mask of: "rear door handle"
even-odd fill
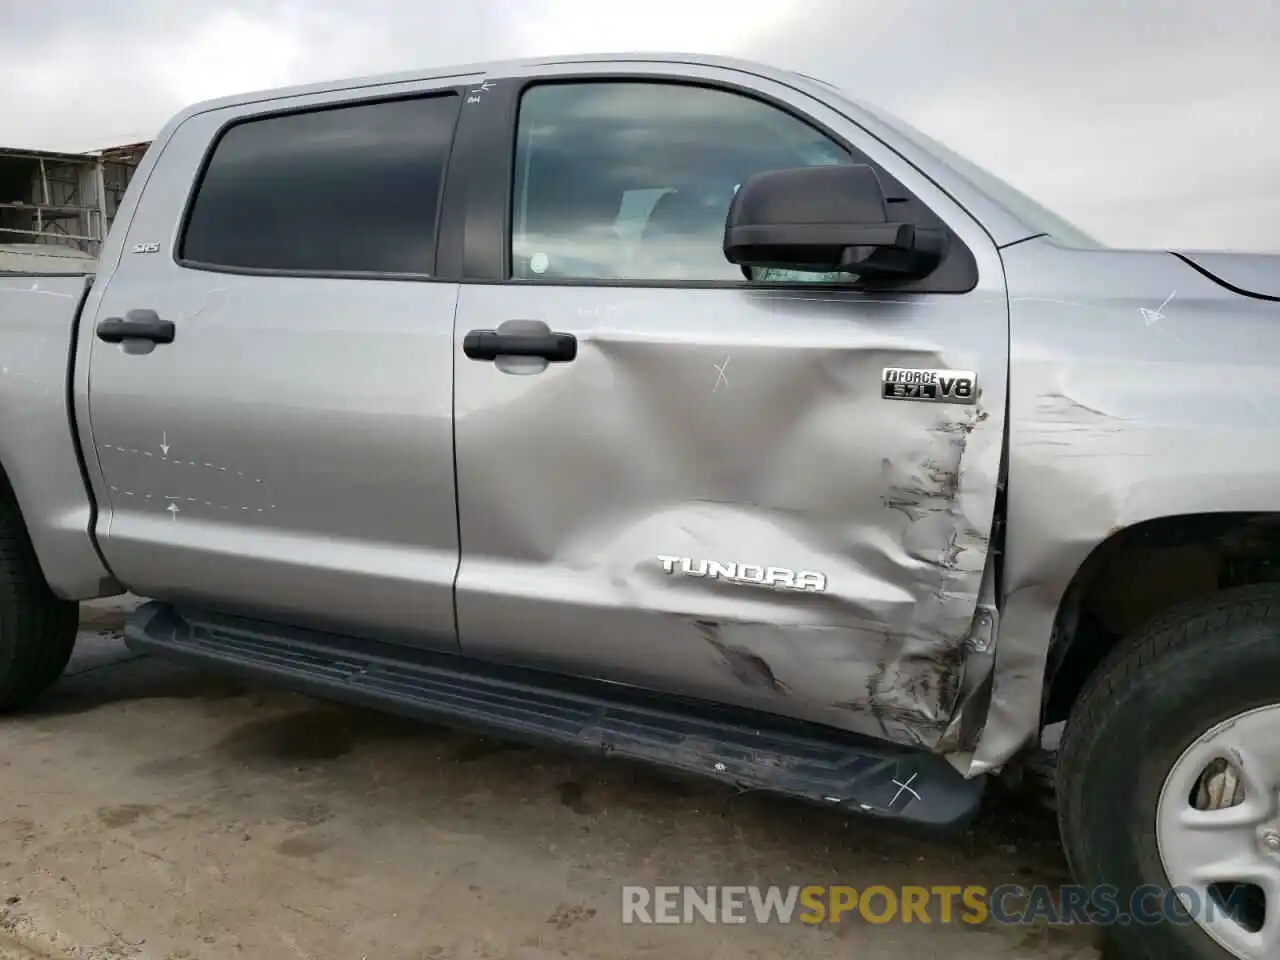
[[[540,358],[549,362],[571,362],[577,357],[577,339],[573,334],[553,332],[539,333],[502,333],[496,330],[473,330],[464,335],[463,352],[470,359],[481,361],[491,361],[503,356]]]
[[[108,343],[121,343],[128,339],[147,340],[157,344],[171,344],[176,336],[174,322],[162,320],[154,310],[146,309],[134,309],[127,312],[124,318],[115,317],[107,318],[99,322],[96,328],[97,338]]]

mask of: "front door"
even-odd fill
[[[197,114],[177,128],[129,226],[121,265],[86,314],[82,355],[89,357],[87,417],[101,515],[97,530],[105,557],[120,580],[141,595],[340,631],[355,631],[457,650],[451,592],[458,559],[453,478],[451,338],[458,284],[433,280],[436,216],[461,93],[449,90],[387,90],[400,98],[343,105],[334,94]],[[112,317],[138,333],[135,321],[172,324],[173,342],[115,344],[99,337],[98,324]]]
[[[910,742],[936,744],[956,704],[993,519],[1004,412],[1008,312],[998,257],[983,232],[939,190],[841,115],[792,89],[735,71],[627,64],[625,80],[567,74],[564,66],[493,85],[518,127],[490,145],[496,154],[509,142],[500,182],[473,183],[466,270],[455,326],[455,431],[462,557],[456,593],[460,642],[467,653],[753,707]],[[847,276],[777,272],[747,277],[721,253],[724,216],[737,185],[763,169],[850,162],[872,163],[896,207],[949,232],[949,253],[934,277],[898,292],[865,293]],[[976,373],[975,402],[910,402],[912,387],[886,386],[885,368]],[[484,205],[509,203],[509,227],[498,237]]]

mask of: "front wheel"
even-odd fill
[[[1280,586],[1266,585],[1235,589],[1179,607],[1127,640],[1100,665],[1073,708],[1059,755],[1057,793],[1060,827],[1075,878],[1093,888],[1109,887],[1127,919],[1110,926],[1108,933],[1124,955],[1153,960],[1259,960],[1280,958]]]

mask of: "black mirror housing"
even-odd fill
[[[864,164],[818,166],[770,171],[751,176],[737,191],[728,211],[723,244],[726,258],[739,266],[852,273],[862,278],[910,280],[927,276],[941,261],[946,237],[935,229],[921,228],[912,223],[890,221],[884,192],[873,168]]]

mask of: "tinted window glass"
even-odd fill
[[[181,251],[183,259],[215,265],[305,271],[369,271],[426,274],[433,268],[436,217],[444,171],[458,109],[458,97],[446,96],[335,108],[254,120],[231,127],[218,142],[193,204]]]
[[[634,82],[595,82],[533,86],[521,99],[513,216],[512,271],[517,278],[631,279],[745,281],[741,269],[723,258],[723,223],[734,192],[749,176],[771,169],[853,162],[849,154],[817,129],[776,107],[733,92],[687,85]],[[760,279],[836,279],[831,274],[794,274]]]

